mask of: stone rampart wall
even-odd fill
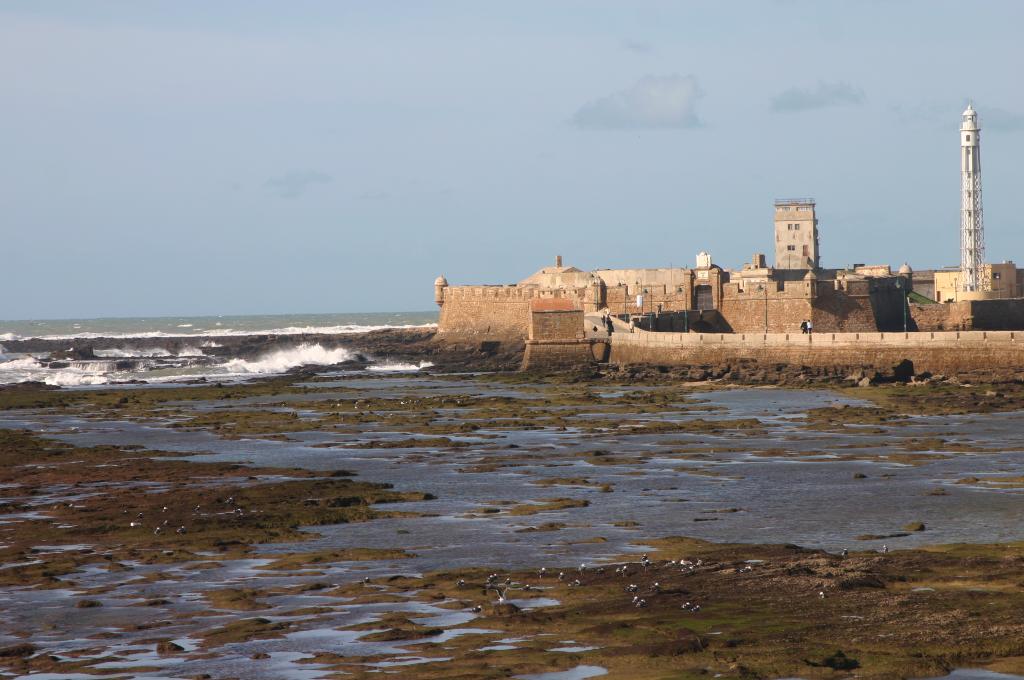
[[[586,296],[586,289],[546,290],[529,287],[503,286],[449,286],[444,289],[438,327],[438,336],[470,336],[483,339],[491,338],[500,339],[514,338],[525,339],[529,336],[530,324],[531,302],[536,299],[561,298],[570,299],[582,309]]]
[[[691,365],[719,364],[744,359],[765,363],[829,368],[845,366],[888,371],[905,359],[913,362],[915,371],[949,375],[991,371],[997,371],[1007,377],[1024,373],[1024,332],[995,331],[897,333],[825,333],[743,334],[652,333],[638,331],[613,335],[610,361],[619,364]]]
[[[969,315],[971,319],[971,327],[976,329],[1001,330],[1020,329],[1024,328],[1024,299],[1012,299],[982,300],[965,302],[969,307]]]
[[[960,303],[938,304],[921,304],[913,303],[909,305],[909,312],[911,320],[910,329],[920,331],[945,331],[968,330],[970,326],[970,312],[969,303],[965,302]]]
[[[556,370],[576,368],[595,362],[594,351],[594,344],[586,340],[542,341],[535,341],[529,340],[526,344],[522,366],[522,370]]]
[[[529,335],[529,340],[575,340],[584,338],[584,315],[582,310],[561,310],[557,311],[531,311]]]

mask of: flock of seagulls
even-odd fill
[[[235,499],[233,495],[223,501],[224,505],[234,506],[230,513],[239,516],[246,514],[243,508],[235,506]],[[144,516],[144,512],[138,512],[135,518],[129,522],[129,528],[140,528],[144,526],[143,520]],[[153,535],[161,535],[165,529],[168,529],[169,521],[165,519],[154,528]],[[175,530],[175,534],[181,535],[187,533],[187,529],[185,525],[180,525]],[[202,505],[196,505],[191,513],[198,516],[202,511]],[[170,511],[169,506],[162,506],[161,512],[165,513]],[[122,514],[128,514],[129,510],[124,510]]]
[[[706,564],[702,559],[692,560],[684,559],[667,561],[657,566],[645,552],[637,563],[626,563],[615,567],[614,574],[623,578],[634,573],[643,574],[652,569],[675,569],[684,574],[692,574],[704,567],[716,567],[720,565]],[[493,592],[497,598],[494,604],[501,605],[508,603],[509,592],[513,590],[540,590],[545,588],[514,582],[509,576],[502,581],[497,573],[492,573],[487,577],[484,589],[485,594]],[[630,606],[637,608],[649,607],[649,599],[664,594],[660,581],[655,581],[644,588],[636,582],[628,582],[623,589],[630,597]],[[557,582],[564,583],[569,587],[576,588],[584,586],[580,578],[569,579],[565,571],[558,571],[555,577]],[[701,605],[694,601],[685,601],[681,606],[682,610],[692,613],[701,612]],[[589,572],[604,573],[604,567],[590,568],[583,562],[576,570],[581,577]],[[736,568],[735,573],[752,573],[755,569],[754,560]],[[541,567],[536,574],[542,581],[552,574],[546,567]],[[817,591],[817,598],[826,599],[826,593],[823,589]],[[466,579],[459,579],[457,583],[460,588],[466,587]],[[845,559],[849,554],[848,549],[844,548],[839,555]],[[888,553],[888,545],[883,545],[880,550],[883,555]],[[471,610],[477,614],[483,609],[478,605]]]

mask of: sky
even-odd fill
[[[968,3],[937,0],[638,2],[591,0],[488,2],[249,0],[3,1],[0,5],[0,243],[3,267],[0,319],[118,316],[429,310],[433,307],[433,279],[443,273],[452,284],[512,283],[553,262],[556,254],[579,268],[691,266],[703,249],[722,267],[739,267],[757,252],[772,253],[773,199],[810,196],[817,200],[823,266],[907,262],[919,269],[959,263],[959,123],[969,99],[980,113],[987,259],[1024,261],[1024,215],[1015,202],[1024,183],[1023,3],[1014,0]]]

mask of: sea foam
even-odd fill
[[[366,325],[354,324],[327,326],[292,326],[264,329],[244,329],[220,328],[189,331],[184,325],[182,332],[151,331],[133,332],[99,332],[85,331],[80,333],[41,335],[20,335],[13,333],[0,333],[0,341],[13,341],[31,339],[54,340],[95,339],[102,338],[123,339],[177,338],[188,337],[246,336],[263,335],[334,335],[363,333],[377,330],[396,329],[422,329],[437,328],[437,323],[424,324],[382,325]]]
[[[320,344],[304,343],[293,347],[274,351],[263,355],[254,360],[232,359],[221,366],[230,374],[255,374],[278,373],[283,372],[295,367],[309,365],[334,365],[354,358],[352,352],[344,348],[326,349]]]
[[[433,366],[434,364],[428,361],[422,361],[417,364],[410,363],[390,362],[385,362],[372,365],[367,368],[371,371],[394,372],[407,372],[416,371]]]

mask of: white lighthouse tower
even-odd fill
[[[977,114],[970,103],[963,114],[960,132],[961,144],[961,254],[960,291],[967,293],[978,293],[989,289],[990,283],[984,275],[985,248],[984,241],[980,154],[980,129],[977,122]]]

